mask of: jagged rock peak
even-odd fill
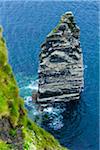
[[[45,41],[41,46],[40,61],[39,70],[39,88],[38,92],[40,97],[36,100],[43,106],[52,103],[64,101],[65,102],[67,101],[79,99],[81,91],[83,87],[83,68],[82,51],[80,47],[80,42],[79,38],[80,34],[80,30],[75,21],[72,12],[66,12],[61,18],[60,22],[58,24],[55,29],[50,32],[47,36]]]
[[[61,18],[59,23],[55,29],[50,32],[47,36],[48,39],[50,36],[56,35],[60,36],[63,34],[60,34],[69,29],[71,29],[69,30],[73,33],[77,32],[77,36],[76,36],[78,39],[80,30],[79,28],[76,24],[74,18],[74,14],[73,16],[72,12],[65,12],[67,13],[63,14]]]

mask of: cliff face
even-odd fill
[[[83,85],[83,68],[82,55],[82,51],[80,47],[79,35],[80,31],[79,27],[75,23],[73,14],[71,12],[67,12],[62,16],[60,21],[56,28],[47,36],[45,42],[42,44],[41,49],[42,49],[40,55],[39,75],[39,89],[38,94],[39,92],[39,98],[36,100],[43,106],[44,106],[51,103],[51,104],[62,101],[66,102],[71,100],[75,100],[79,99],[80,95]]]
[[[24,105],[23,101],[19,95],[19,91],[13,74],[12,70],[8,62],[7,50],[5,42],[2,36],[2,28],[0,28],[0,150],[15,150],[13,149],[20,150],[63,150],[66,148],[61,147],[58,142],[54,139],[54,137],[47,132],[43,130],[43,129],[39,127],[33,122],[28,119],[26,111],[24,107]]]

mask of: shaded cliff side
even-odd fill
[[[40,61],[39,70],[39,87],[38,94],[39,92],[39,97],[37,100],[40,105],[45,106],[49,104],[52,104],[56,102],[62,102],[60,101],[66,102],[71,100],[75,100],[79,99],[83,86],[83,68],[82,51],[80,47],[80,42],[79,38],[80,34],[80,30],[75,21],[72,12],[67,12],[62,16],[60,21],[56,28],[53,30],[51,32],[46,38],[45,42],[41,45]]]
[[[39,127],[33,122],[28,119],[26,110],[25,110],[24,106],[24,102],[20,96],[19,95],[19,90],[14,77],[11,67],[8,63],[8,58],[6,45],[5,41],[2,36],[2,29],[0,26],[0,150],[46,150],[63,150],[66,148],[61,147],[58,142],[59,141],[55,140],[53,136]]]

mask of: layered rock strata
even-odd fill
[[[60,101],[68,102],[66,101],[76,100],[80,98],[80,94],[82,90],[83,86],[83,65],[82,54],[82,50],[80,47],[80,42],[79,38],[80,34],[80,30],[75,21],[72,12],[67,12],[62,16],[60,21],[56,28],[48,35],[47,36],[45,42],[41,45],[40,62],[38,73],[39,75],[39,87],[38,92],[39,96],[37,100],[38,103],[44,106],[51,103],[52,104],[56,102],[62,102]]]

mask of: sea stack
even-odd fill
[[[80,38],[79,40],[80,34],[80,30],[75,21],[72,12],[67,12],[63,15],[62,15],[61,19],[56,28],[50,32],[47,36],[45,41],[41,46],[40,61],[38,73],[39,75],[39,82],[38,95],[37,101],[40,105],[44,107],[57,102],[67,102],[73,100],[77,100],[81,97],[80,96],[83,86],[83,63],[82,50],[80,46]]]

